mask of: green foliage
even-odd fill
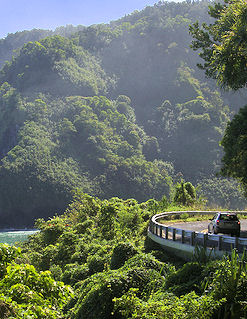
[[[149,319],[149,318],[166,319],[172,318],[177,319],[184,318],[188,319],[197,318],[204,318],[211,319],[215,311],[219,308],[220,302],[216,301],[211,297],[204,296],[200,297],[193,292],[179,298],[173,295],[167,293],[152,295],[150,297],[147,301],[137,297],[138,289],[131,289],[120,298],[114,298],[115,306],[115,310],[114,314],[120,313],[124,318],[128,318]]]
[[[102,257],[102,256],[97,255],[95,256],[89,256],[89,258],[87,260],[88,268],[89,270],[89,274],[92,275],[99,272],[103,272],[106,267],[107,263],[107,256]]]
[[[197,193],[199,197],[206,195],[207,199],[211,206],[216,208],[219,207],[224,207],[230,209],[236,209],[236,207],[241,210],[241,209],[245,209],[247,203],[244,194],[243,190],[239,181],[231,178],[216,177],[211,176],[213,177],[202,179],[199,182]]]
[[[1,318],[21,318],[25,319],[32,318],[50,318],[48,319],[62,318],[62,309],[64,305],[73,295],[72,289],[61,282],[56,282],[52,277],[50,272],[38,272],[33,265],[25,264],[19,264],[15,263],[16,258],[22,258],[20,248],[12,247],[7,245],[1,244],[1,269],[0,292],[0,312]]]
[[[88,265],[69,264],[67,264],[63,273],[62,278],[62,279],[65,284],[74,285],[79,282],[86,279],[89,275],[89,270],[87,266]]]
[[[173,200],[176,204],[180,204],[184,206],[188,205],[187,206],[191,205],[196,202],[196,190],[194,186],[189,182],[184,182],[182,179],[181,182],[176,184],[175,188],[175,192]]]
[[[47,245],[55,243],[58,237],[63,233],[64,229],[63,225],[58,222],[56,224],[54,220],[53,221],[53,222],[48,224],[43,230],[43,235],[44,241]]]
[[[232,98],[221,94],[194,69],[198,57],[187,49],[189,41],[188,27],[197,17],[208,22],[207,9],[208,1],[202,2],[160,3],[107,25],[98,25],[87,27],[66,26],[54,31],[31,30],[9,36],[0,42],[1,52],[9,56],[12,49],[20,48],[3,68],[0,75],[3,97],[0,101],[0,157],[3,162],[0,173],[2,184],[0,188],[0,210],[8,213],[10,224],[28,219],[28,216],[47,217],[56,212],[62,212],[72,198],[71,190],[78,188],[92,195],[108,198],[118,196],[125,199],[133,197],[142,202],[152,197],[159,201],[164,193],[168,199],[172,179],[177,172],[182,172],[184,178],[196,184],[203,174],[206,178],[218,169],[221,153],[218,143],[222,136],[230,112],[225,104],[232,103]],[[233,99],[237,109],[240,100],[239,96]],[[14,204],[15,197],[20,205]],[[1,221],[7,220],[4,215]]]
[[[247,79],[246,76],[246,63],[247,59],[246,48],[246,20],[247,6],[245,1],[230,1],[226,0],[221,4],[216,4],[210,7],[209,13],[215,20],[213,24],[207,25],[205,22],[200,29],[198,21],[190,27],[190,31],[195,40],[192,42],[192,46],[195,50],[202,49],[202,51],[199,55],[204,59],[205,63],[199,66],[204,69],[208,76],[216,79],[219,85],[224,88],[236,90],[246,86]],[[246,111],[243,107],[228,125],[221,143],[224,149],[225,153],[222,161],[223,165],[221,172],[224,176],[238,178],[241,182],[245,189],[246,186],[246,174],[243,163],[245,160],[245,156],[243,150],[245,147],[245,137],[243,133],[245,130],[245,124],[244,120]]]
[[[234,250],[231,257],[225,257],[222,261],[219,267],[208,281],[208,286],[207,288],[215,299],[219,299],[224,298],[224,302],[219,313],[219,315],[225,318],[229,317],[232,318],[244,318],[247,312],[245,300],[246,300],[246,292],[244,287],[246,287],[246,274],[247,270],[246,265],[246,257],[244,253],[241,259]]]
[[[131,243],[130,243],[123,242],[118,244],[114,247],[113,252],[111,258],[111,269],[117,269],[123,266],[128,259],[134,256],[137,252],[136,250]]]
[[[13,226],[13,223],[31,223],[27,216],[42,217],[47,217],[54,213],[54,210],[63,210],[72,198],[71,191],[77,188],[92,194],[99,194],[109,197],[117,195],[127,199],[133,193],[138,200],[148,199],[151,194],[159,198],[165,192],[169,193],[170,183],[170,178],[167,170],[162,167],[158,163],[146,161],[141,152],[142,137],[144,133],[139,127],[117,111],[115,102],[102,97],[94,97],[90,98],[74,97],[67,98],[65,102],[59,99],[54,100],[43,95],[28,102],[19,96],[14,89],[5,83],[1,91],[3,96],[2,105],[10,105],[13,110],[13,115],[10,119],[12,125],[18,126],[18,131],[14,133],[15,145],[5,145],[7,131],[3,128],[2,137],[0,129],[0,150],[2,141],[2,148],[11,148],[3,158],[0,168],[1,210],[8,214],[9,226]],[[15,120],[22,111],[25,120]],[[1,220],[4,224],[4,215]],[[131,139],[134,135],[136,140]]]
[[[215,78],[220,85],[225,88],[231,88],[235,90],[245,86],[247,80],[246,75],[246,63],[247,59],[246,50],[246,12],[247,8],[245,0],[236,1],[238,0],[230,1],[226,0],[221,4],[216,4],[210,7],[209,14],[217,20],[212,24],[208,25],[204,23],[201,29],[197,21],[190,29],[190,32],[195,39],[192,44],[192,47],[196,50],[200,48],[203,51],[199,54],[205,61],[204,65],[199,65],[204,69],[205,69],[208,76]]]
[[[58,36],[52,36],[39,41],[25,43],[17,55],[10,63],[5,64],[1,71],[0,82],[8,81],[13,86],[22,91],[27,91],[34,90],[37,92],[48,92],[53,94],[68,95],[75,95],[79,93],[86,96],[101,93],[105,93],[110,86],[108,83],[110,80],[100,66],[97,60],[90,54],[74,44],[71,40]]]
[[[0,199],[1,225],[9,222],[9,226],[32,223],[32,219],[51,216],[66,210],[63,216],[55,216],[46,221],[39,219],[35,225],[41,230],[23,245],[24,254],[14,260],[19,253],[15,248],[1,247],[0,316],[10,318],[105,318],[214,318],[230,314],[245,318],[246,282],[244,261],[241,265],[234,256],[232,260],[211,263],[202,252],[197,254],[194,262],[185,264],[176,270],[165,253],[145,239],[149,218],[154,214],[171,209],[169,201],[174,199],[176,209],[182,205],[194,205],[197,200],[196,191],[192,183],[180,181],[182,176],[196,185],[201,182],[203,191],[214,193],[229,204],[239,205],[238,193],[232,191],[236,184],[221,182],[212,176],[218,168],[221,151],[218,145],[230,116],[228,105],[233,102],[233,98],[222,94],[202,78],[201,73],[193,68],[197,61],[197,56],[188,50],[189,36],[187,26],[198,18],[210,23],[207,14],[208,1],[187,1],[180,3],[158,3],[109,24],[74,28],[70,26],[51,32],[34,31],[15,34],[0,42],[0,57],[10,58],[12,49],[21,47],[0,72]],[[232,1],[225,6],[233,11],[223,10],[225,5],[217,5],[210,12],[217,20],[211,31],[219,32],[233,18],[234,30],[222,35],[223,47],[220,42],[214,47],[213,60],[224,55],[230,67],[227,71],[230,78],[234,74],[239,76],[236,86],[244,82],[245,77],[240,74],[240,68],[244,69],[244,41],[237,44],[240,32],[246,21],[242,19],[246,5],[243,1]],[[216,41],[221,41],[205,26],[204,33],[195,26],[194,33],[207,50]],[[231,63],[230,40],[241,62]],[[244,135],[238,138],[231,143],[244,150]],[[52,278],[51,272],[56,279],[72,285],[76,292],[73,300],[70,288]],[[235,96],[234,103],[236,110],[242,99]],[[203,51],[204,57],[211,57],[210,51]],[[207,33],[212,34],[207,43]],[[55,34],[71,37],[64,38]],[[152,253],[144,253],[145,249]]]
[[[143,270],[139,268],[121,272],[113,271],[109,272],[106,274],[99,274],[93,277],[89,280],[84,281],[81,287],[81,292],[73,313],[72,318],[108,318],[112,317],[113,304],[112,299],[121,295],[132,286],[138,288],[142,291],[150,289],[149,288],[150,275],[157,284],[162,282],[161,276],[157,273],[149,269]],[[104,295],[104,299],[100,297]]]
[[[197,262],[191,262],[193,263],[188,263],[184,264],[184,266],[168,276],[166,280],[166,287],[175,294],[179,296],[188,293],[192,291],[200,292],[200,287],[198,287],[203,278],[204,277],[199,277],[201,276],[203,267]]]
[[[240,180],[244,188],[246,194],[247,179],[247,175],[245,163],[246,153],[246,141],[245,143],[246,137],[245,133],[246,131],[246,125],[247,107],[246,107],[240,109],[239,114],[235,115],[231,122],[228,125],[226,129],[225,134],[221,142],[225,152],[224,156],[222,160],[223,164],[221,171],[222,174],[226,176],[234,177]]]
[[[21,252],[20,248],[16,248],[15,246],[10,246],[6,244],[1,244],[0,247],[0,278],[1,278],[5,275],[6,271],[7,265],[16,259],[21,253]]]
[[[116,220],[115,222],[116,214],[116,207],[110,203],[103,203],[101,210],[100,216],[99,223],[101,226],[101,231],[105,239],[112,239],[115,235],[115,228]]]
[[[221,261],[212,261],[204,256],[204,252],[198,250],[193,262],[181,264],[177,262],[178,269],[172,264],[167,262],[168,258],[161,252],[144,253],[144,237],[142,233],[142,227],[133,228],[133,224],[128,221],[133,209],[141,214],[144,208],[151,214],[159,212],[162,207],[162,203],[152,200],[139,204],[135,199],[123,200],[115,197],[108,200],[101,200],[77,191],[74,196],[74,200],[69,206],[64,215],[54,217],[48,221],[40,220],[36,221],[41,231],[31,238],[23,247],[26,258],[31,261],[35,260],[37,269],[49,269],[55,275],[66,283],[72,285],[77,294],[64,306],[63,314],[70,318],[156,318],[211,318],[228,314],[230,309],[237,315],[244,316],[245,307],[244,302],[246,298],[245,265],[244,258],[241,262],[234,253],[232,259],[226,258]],[[23,287],[29,284],[30,277],[26,275],[18,284],[16,289],[9,289],[20,300],[25,300],[29,288]],[[45,274],[50,276],[50,272],[42,272],[38,275],[34,274],[35,269],[30,265],[25,272],[38,278],[38,282],[33,281],[37,290],[44,286],[42,279]],[[62,231],[54,236],[52,244],[47,245],[47,231],[52,224],[59,225]],[[15,281],[24,266],[19,264],[17,269],[9,267],[9,278],[13,278],[9,285],[16,285]],[[85,223],[86,218],[90,220],[90,229],[78,232],[78,223]],[[15,311],[15,302],[11,299],[6,305],[6,311]],[[110,233],[113,226],[116,233]],[[9,286],[4,280],[3,286]]]
[[[207,249],[203,247],[199,246],[195,246],[195,248],[193,256],[193,260],[201,265],[209,263],[212,259],[212,250],[208,253]]]

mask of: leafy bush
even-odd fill
[[[154,282],[156,287],[159,287],[163,281],[162,277],[156,272],[150,269],[135,268],[127,271],[110,271],[106,273],[101,273],[93,276],[82,283],[79,294],[79,297],[74,309],[71,310],[71,318],[76,319],[85,319],[83,318],[91,319],[101,318],[103,319],[116,318],[119,316],[112,316],[112,313],[114,305],[112,301],[114,297],[120,297],[132,287],[139,288],[143,294],[150,292],[154,288],[153,284]],[[150,284],[150,278],[152,278],[152,282]]]
[[[16,312],[15,310],[11,299],[4,296],[0,296],[0,318],[4,319],[15,318],[16,316]]]
[[[102,257],[98,255],[92,255],[94,256],[89,256],[89,258],[87,260],[88,270],[89,268],[89,274],[92,275],[95,273],[102,272],[106,268],[107,262],[107,256],[103,257]]]
[[[6,244],[0,244],[0,278],[2,278],[6,273],[6,269],[8,264],[15,260],[17,257],[21,255],[21,249],[14,246],[10,246]]]
[[[123,266],[126,261],[130,258],[137,254],[137,251],[131,243],[125,242],[121,242],[114,247],[111,259],[111,265],[110,263],[111,269],[117,269]]]
[[[67,264],[63,273],[62,277],[62,281],[66,284],[72,285],[72,286],[81,281],[86,279],[89,275],[89,270],[87,265],[69,264]]]
[[[63,265],[70,262],[71,260],[72,255],[75,253],[76,245],[78,241],[78,237],[76,233],[72,231],[68,231],[63,233],[57,246],[57,253],[56,258],[58,263],[62,265]]]
[[[121,318],[146,319],[152,318],[161,319],[185,319],[200,318],[211,319],[214,314],[221,304],[219,301],[215,301],[212,297],[204,296],[202,297],[197,295],[193,292],[179,298],[169,293],[159,293],[150,295],[147,301],[138,297],[139,292],[138,289],[132,288],[130,290],[119,298],[114,298],[114,318],[118,318],[119,314],[121,314]]]
[[[196,202],[196,191],[194,186],[189,182],[184,182],[183,180],[175,186],[174,202],[178,204],[184,205],[184,206],[188,205],[188,206]]]
[[[63,233],[64,229],[63,225],[56,223],[54,221],[47,224],[45,228],[42,233],[44,237],[44,241],[47,245],[52,244],[54,244],[61,235]]]
[[[203,266],[196,262],[190,262],[185,264],[179,269],[175,272],[171,273],[166,279],[166,287],[175,294],[179,296],[190,292],[191,291],[201,292],[200,284],[203,279],[202,274]]]
[[[208,276],[207,289],[216,301],[217,300],[221,299],[224,301],[220,310],[219,313],[220,316],[225,318],[229,317],[234,318],[242,318],[246,317],[247,311],[246,302],[247,294],[245,289],[247,285],[247,271],[246,258],[245,254],[240,258],[237,254],[235,250],[233,250],[232,255],[227,257],[224,257],[215,271],[209,278]]]
[[[62,309],[69,298],[73,296],[72,289],[61,282],[57,282],[52,278],[51,273],[47,271],[43,272],[38,272],[33,265],[25,264],[18,264],[13,261],[18,255],[21,260],[21,252],[19,248],[17,248],[5,245],[1,245],[1,257],[2,261],[1,265],[2,269],[2,277],[0,281],[0,314],[1,318],[21,318],[25,319],[32,318],[45,318],[52,319],[61,318],[62,314]]]
[[[93,224],[94,224],[93,220],[87,219],[89,220],[84,221],[83,223],[79,223],[76,225],[76,229],[77,233],[83,234],[84,233],[89,229],[92,228]]]

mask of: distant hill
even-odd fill
[[[211,204],[240,208],[247,204],[234,182],[214,177],[220,166],[222,153],[219,144],[228,121],[244,102],[244,94],[233,95],[220,92],[211,81],[207,80],[197,67],[198,57],[190,48],[189,24],[197,20],[208,21],[207,8],[209,1],[193,3],[159,3],[106,25],[59,27],[55,31],[37,30],[18,32],[0,40],[0,110],[0,154],[1,158],[0,175],[0,223],[12,225],[29,224],[35,218],[61,212],[72,198],[71,191],[76,188],[101,197],[119,196],[125,198],[133,197],[140,201],[153,197],[159,199],[164,195],[170,196],[173,184],[182,177],[196,185],[201,184],[201,192],[208,197]],[[220,191],[216,194],[211,183]]]

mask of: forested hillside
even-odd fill
[[[0,223],[7,226],[31,224],[35,218],[62,212],[72,197],[72,191],[78,188],[85,192],[104,198],[116,196],[144,201],[150,198],[160,199],[164,195],[170,198],[174,184],[182,177],[196,185],[201,185],[201,194],[208,197],[209,203],[234,208],[243,208],[246,204],[236,182],[214,176],[220,170],[222,151],[219,144],[228,121],[244,102],[245,97],[243,92],[233,95],[220,92],[212,80],[206,79],[202,71],[196,68],[199,58],[190,48],[189,24],[197,20],[210,22],[207,14],[209,1],[192,2],[160,3],[105,25],[59,27],[55,31],[37,30],[18,32],[0,40],[0,110],[0,155],[1,159],[0,174]]]

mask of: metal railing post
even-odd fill
[[[231,249],[233,248],[242,252],[242,248],[245,252],[245,248],[247,251],[247,239],[243,239],[236,237],[231,239],[220,235],[218,236],[211,236],[207,234],[198,234],[194,231],[190,232],[186,232],[186,230],[170,227],[159,223],[158,220],[169,214],[179,214],[184,212],[170,212],[166,213],[158,214],[150,218],[149,232],[156,236],[167,240],[178,241],[183,244],[187,243],[194,247],[198,241],[205,249],[212,242],[213,246],[218,250],[221,251],[225,250],[229,250],[229,242],[231,245]],[[153,238],[153,240],[158,242],[157,238]],[[247,212],[239,212],[237,213],[245,213],[247,216]],[[203,213],[198,211],[192,213]],[[163,244],[165,247],[166,243]],[[209,213],[214,213],[213,211]],[[176,235],[179,234],[179,237]],[[207,211],[204,213],[208,213]]]
[[[169,235],[168,231],[168,227],[166,227],[165,230],[165,239],[169,240],[168,239]]]
[[[238,237],[235,237],[235,240],[234,247],[237,251],[239,247],[239,242]]]
[[[203,247],[206,248],[207,246],[208,234],[203,234]]]
[[[190,243],[193,247],[195,244],[195,232],[192,232],[191,235],[191,241]]]
[[[186,231],[182,230],[181,242],[184,243],[185,241],[185,232]]]
[[[173,241],[176,241],[176,230],[174,227],[172,234]]]
[[[218,250],[222,250],[222,237],[220,236],[218,236]]]

